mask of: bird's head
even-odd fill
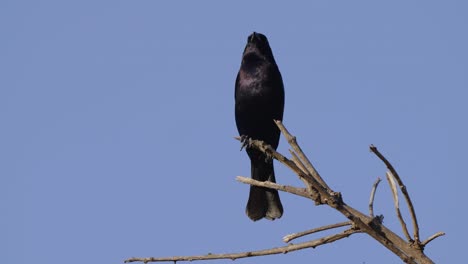
[[[270,61],[274,61],[274,57],[268,41],[267,37],[261,33],[253,32],[247,39],[247,43],[243,55],[243,61],[257,60]]]

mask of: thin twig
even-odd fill
[[[284,125],[282,123],[280,120],[274,120],[274,121],[285,137],[290,145],[304,163],[308,171],[311,172],[312,177],[322,185],[325,189],[330,190],[330,188],[322,178],[318,172],[307,157],[303,152],[301,148],[297,143],[296,137],[291,135]]]
[[[409,234],[406,224],[402,216],[399,206],[398,190],[393,176],[391,172],[389,170],[386,174],[386,177],[388,181],[391,188],[393,198],[397,216],[399,220],[402,227],[403,232],[406,238],[409,242],[413,241],[410,235]]]
[[[375,155],[381,159],[393,175],[397,182],[404,196],[409,209],[412,220],[414,236],[414,240],[418,246],[420,243],[419,232],[419,228],[417,219],[414,207],[406,187],[403,183],[400,177],[392,165],[378,150],[374,145],[370,145],[370,149]]]
[[[296,244],[291,244],[286,246],[273,248],[264,250],[244,252],[239,253],[221,254],[212,254],[193,256],[179,256],[169,257],[155,258],[151,257],[147,258],[132,258],[125,260],[125,263],[134,262],[142,262],[146,263],[151,262],[167,262],[186,261],[209,260],[229,259],[234,260],[242,258],[259,256],[263,256],[277,254],[285,254],[289,252],[295,251],[307,248],[313,248],[345,238],[360,231],[352,229],[348,229],[341,233],[328,236],[318,239],[302,243]]]
[[[373,208],[375,193],[378,186],[381,180],[379,176],[376,181],[374,183],[371,191],[369,203],[369,215],[373,218],[374,216],[374,212]]]
[[[421,244],[423,247],[427,245],[430,242],[438,237],[446,235],[445,234],[445,232],[437,232],[437,233],[431,236],[423,242]]]
[[[344,222],[328,225],[320,227],[305,231],[291,234],[284,236],[283,239],[284,242],[287,243],[295,239],[311,234],[327,230],[345,226],[352,225],[352,223],[351,221],[347,221],[345,222]]]
[[[279,185],[279,184],[268,181],[258,181],[251,178],[249,178],[241,176],[236,176],[236,180],[243,183],[253,185],[255,186],[268,188],[290,193],[310,199],[311,197],[310,195],[305,188],[299,188],[291,186],[283,185]]]
[[[305,166],[294,151],[290,149],[289,150],[289,151],[292,156],[292,158],[291,158],[296,165],[305,173],[307,173],[307,168]]]
[[[307,174],[308,172],[306,167],[305,166],[294,151],[290,150],[289,149],[291,156],[292,154],[292,161],[301,169],[304,174]],[[308,191],[312,193],[316,193],[314,194],[317,195],[317,191],[309,184],[308,183],[306,179],[304,178],[299,177],[302,182],[303,180],[304,185],[307,186]]]

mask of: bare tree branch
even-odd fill
[[[446,235],[445,234],[445,232],[439,232],[435,233],[435,234],[431,236],[423,242],[421,243],[423,247],[427,245],[430,242],[438,237]]]
[[[268,188],[290,193],[310,199],[312,198],[305,188],[299,188],[291,186],[283,185],[279,185],[279,184],[267,181],[258,181],[251,178],[249,178],[241,176],[236,176],[236,180],[243,183],[253,185],[255,186]]]
[[[420,244],[419,232],[419,228],[417,219],[414,207],[406,187],[403,183],[399,175],[396,171],[392,165],[378,150],[374,145],[371,145],[370,148],[371,152],[372,152],[383,161],[398,183],[399,186],[404,196],[409,209],[413,225],[414,239],[416,245]]]
[[[235,260],[242,258],[259,256],[263,256],[277,254],[285,254],[289,252],[295,251],[307,248],[312,248],[334,242],[341,239],[348,237],[353,234],[360,232],[351,228],[346,230],[342,233],[326,236],[319,239],[297,244],[291,244],[286,246],[273,248],[264,250],[243,252],[239,253],[219,254],[212,254],[193,256],[180,256],[168,257],[156,258],[152,257],[146,258],[132,258],[125,260],[125,263],[136,262],[142,262],[146,263],[151,262],[165,262],[172,261],[170,262],[183,261],[212,260],[227,259]]]
[[[290,150],[289,151],[292,157],[293,162],[305,173],[307,173],[307,170],[305,166],[294,151]]]
[[[310,199],[317,204],[325,204],[338,211],[350,221],[316,228],[286,236],[284,241],[289,241],[298,237],[342,226],[351,225],[353,226],[341,233],[323,237],[319,239],[308,242],[263,250],[229,254],[209,254],[201,256],[186,256],[159,258],[131,258],[124,262],[130,262],[139,261],[144,262],[169,261],[186,261],[220,259],[231,259],[285,253],[306,248],[314,247],[336,241],[358,232],[366,233],[395,254],[406,263],[415,264],[433,264],[432,260],[423,253],[424,246],[437,237],[444,235],[443,232],[436,233],[422,243],[419,240],[419,228],[414,208],[406,188],[390,162],[371,144],[370,150],[383,161],[389,170],[387,178],[391,187],[398,216],[403,227],[403,231],[409,242],[405,240],[382,224],[383,215],[374,217],[373,204],[375,195],[380,179],[375,182],[372,189],[369,204],[369,216],[357,210],[345,203],[340,193],[334,191],[326,184],[302,150],[298,145],[295,137],[291,135],[280,121],[275,121],[277,125],[292,147],[293,151],[290,150],[292,156],[290,160],[279,153],[269,145],[261,141],[249,139],[248,147],[257,149],[280,162],[293,171],[304,183],[306,188],[300,188],[282,185],[266,181],[262,182],[247,178],[238,176],[237,180],[250,185],[279,190]],[[399,186],[409,207],[414,229],[414,241],[410,236],[402,217],[399,209],[398,194],[395,179]]]
[[[317,228],[312,229],[297,233],[290,234],[283,237],[283,241],[286,243],[287,243],[295,239],[311,234],[327,230],[341,227],[345,226],[352,225],[352,222],[350,221],[345,221],[347,222],[335,223],[337,224],[328,225]]]
[[[399,206],[399,202],[397,186],[392,173],[389,170],[386,174],[386,177],[388,181],[391,188],[393,198],[394,202],[394,206],[396,210],[396,213],[402,227],[403,232],[406,238],[409,242],[413,242],[413,240],[410,235],[407,228],[406,224],[402,216]]]
[[[293,162],[301,169],[304,174],[307,174],[307,170],[305,166],[294,151],[290,150],[289,150],[292,157]],[[318,194],[316,190],[309,185],[306,179],[301,177],[299,177],[301,181],[303,181],[304,184],[309,192],[312,193],[317,196]]]
[[[422,248],[408,243],[396,234],[384,226],[381,222],[381,218],[371,218],[348,205],[342,200],[341,194],[327,189],[318,182],[315,178],[303,173],[301,169],[293,162],[277,152],[270,146],[261,141],[255,140],[250,141],[251,147],[256,148],[279,161],[291,169],[302,178],[306,179],[311,188],[317,190],[319,196],[312,196],[316,203],[325,203],[333,208],[337,210],[354,223],[357,228],[371,236],[398,256],[407,263],[433,263],[423,252]],[[275,121],[282,132],[288,134],[283,136],[289,138],[293,137],[285,129],[280,121]],[[311,165],[313,171],[309,171],[310,175],[318,174]],[[295,140],[291,140],[290,143],[295,145]],[[293,146],[294,149],[300,149]],[[390,166],[392,165],[387,161]]]
[[[378,186],[381,180],[382,179],[378,178],[377,179],[374,183],[371,191],[369,203],[369,215],[372,217],[374,217],[374,212],[373,208],[375,193]]]

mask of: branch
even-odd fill
[[[409,244],[399,236],[384,226],[381,222],[381,217],[371,218],[350,206],[343,201],[341,194],[325,187],[315,177],[319,174],[312,165],[306,167],[309,173],[304,173],[296,164],[279,153],[269,145],[259,140],[249,140],[249,147],[255,148],[276,159],[285,165],[300,177],[306,181],[307,189],[315,189],[318,195],[310,193],[311,198],[318,204],[326,204],[337,210],[354,223],[355,227],[369,235],[402,259],[405,263],[433,263],[423,252],[422,248],[417,244]],[[284,127],[280,121],[275,121],[279,128],[286,138],[294,138]],[[296,140],[289,140],[291,146],[299,152],[297,156],[301,157],[302,150],[294,146]],[[314,177],[309,176],[314,174]],[[391,167],[394,172],[395,170]]]
[[[311,197],[307,190],[303,188],[299,188],[291,186],[284,185],[280,185],[272,182],[266,181],[259,181],[249,178],[241,176],[236,176],[236,180],[243,183],[248,184],[255,186],[268,188],[290,193],[310,199]]]
[[[417,219],[414,207],[406,187],[403,183],[399,175],[396,171],[392,165],[378,150],[374,145],[370,145],[370,149],[375,155],[381,159],[390,171],[398,183],[399,186],[404,196],[409,209],[412,220],[414,232],[414,240],[418,246],[420,244],[419,233],[419,228]]]
[[[431,236],[423,242],[421,243],[423,247],[427,245],[430,242],[438,237],[443,236],[446,234],[443,232],[437,232],[437,233]]]
[[[386,174],[387,179],[391,188],[393,198],[397,216],[399,220],[402,227],[403,232],[406,238],[409,242],[413,242],[413,240],[409,234],[406,224],[402,216],[399,206],[399,201],[397,187],[393,176],[391,172],[389,170]]]
[[[291,241],[300,237],[319,232],[327,230],[341,227],[345,226],[352,225],[352,222],[350,221],[345,221],[347,222],[343,222],[330,225],[324,226],[301,232],[287,235],[288,236],[283,237],[283,241],[286,243],[290,242]]]
[[[415,264],[433,264],[432,260],[423,253],[424,246],[436,238],[443,235],[443,232],[436,233],[422,243],[419,240],[419,229],[414,208],[406,188],[398,174],[388,160],[371,144],[370,150],[379,157],[386,165],[390,172],[386,174],[391,187],[398,216],[402,224],[405,236],[410,239],[409,243],[382,224],[382,216],[374,217],[373,208],[374,198],[380,179],[375,182],[372,189],[369,204],[369,216],[359,211],[345,203],[340,193],[332,190],[321,177],[297,143],[296,138],[292,136],[280,121],[275,122],[294,150],[290,150],[292,157],[288,159],[263,141],[249,139],[248,148],[254,148],[275,159],[293,171],[304,183],[306,188],[300,188],[273,183],[268,181],[262,182],[247,178],[238,176],[236,180],[248,184],[286,192],[313,200],[317,204],[325,204],[343,214],[349,221],[317,228],[286,236],[283,240],[288,241],[306,235],[330,229],[348,225],[353,226],[341,233],[323,237],[319,239],[308,242],[263,250],[229,254],[211,254],[195,256],[186,256],[159,258],[131,258],[124,262],[130,262],[139,261],[144,262],[169,261],[186,261],[220,259],[231,259],[285,253],[330,243],[349,236],[355,233],[366,233],[395,254],[406,263]],[[400,212],[396,184],[396,180],[404,196],[410,210],[414,228],[414,241],[412,241]]]
[[[305,166],[294,151],[290,150],[289,151],[292,157],[292,161],[296,164],[297,168],[298,166],[304,174],[307,174],[307,169]],[[309,185],[307,181],[305,178],[299,177],[302,182],[303,180],[304,185],[306,186],[308,191],[316,196],[318,196],[318,194],[316,190],[312,188],[310,184]]]
[[[375,193],[378,186],[381,180],[382,179],[378,178],[377,179],[374,183],[371,192],[369,203],[369,215],[372,217],[374,217],[374,212],[373,208]]]
[[[263,256],[277,254],[285,254],[289,252],[300,250],[307,248],[312,248],[334,242],[347,237],[360,231],[352,229],[348,229],[341,233],[323,237],[319,239],[297,244],[291,244],[286,246],[273,248],[264,250],[243,252],[239,253],[219,254],[212,254],[193,256],[180,256],[168,257],[156,258],[152,257],[146,258],[132,258],[125,260],[125,263],[136,262],[142,262],[146,263],[151,262],[165,262],[172,261],[170,262],[183,261],[212,260],[227,259],[235,260],[242,258],[259,256]]]

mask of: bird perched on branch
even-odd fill
[[[254,32],[248,37],[246,46],[243,53],[241,65],[235,82],[235,116],[237,128],[241,137],[258,140],[262,140],[276,149],[279,143],[280,132],[273,120],[282,120],[284,105],[284,90],[282,77],[274,58],[268,41],[265,35]],[[277,190],[259,187],[251,185],[246,211],[247,216],[254,221],[264,218],[272,220],[282,217],[283,209]],[[275,182],[273,160],[261,152],[248,146],[244,141],[247,153],[251,161],[251,176],[254,180]]]

